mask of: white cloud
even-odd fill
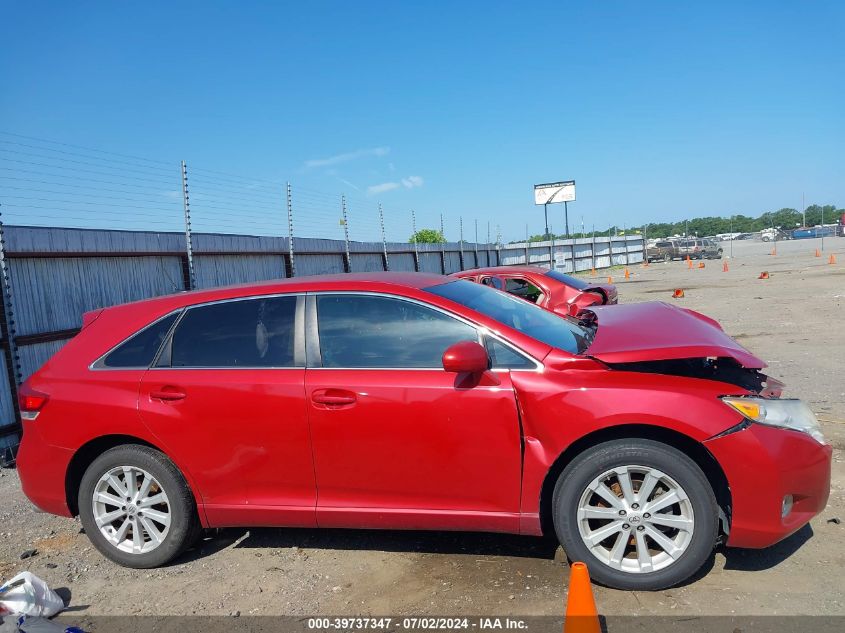
[[[401,184],[396,182],[387,182],[367,187],[367,194],[372,195],[389,191],[397,189],[401,187]]]
[[[342,163],[353,161],[361,158],[386,156],[390,151],[390,147],[381,147],[360,149],[350,152],[335,155],[327,158],[313,159],[305,161],[305,167],[310,168],[325,167]]]
[[[410,188],[421,187],[423,184],[423,178],[418,176],[410,176],[401,180],[402,185],[406,188]]]
[[[419,176],[408,176],[410,177],[403,178],[398,182],[386,182],[367,187],[367,195],[373,195],[402,188],[411,189],[423,186],[424,182],[423,178]]]

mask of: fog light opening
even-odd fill
[[[784,496],[782,503],[782,518],[786,518],[792,510],[793,504],[793,496],[790,494]]]

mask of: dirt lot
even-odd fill
[[[553,542],[525,537],[467,534],[433,534],[367,531],[223,530],[165,570],[138,571],[121,568],[103,559],[90,545],[77,522],[34,512],[23,497],[15,470],[0,470],[0,579],[26,568],[71,593],[72,617],[107,614],[411,614],[561,614],[568,572],[563,554]],[[845,301],[845,238],[827,239],[825,258],[814,258],[814,240],[779,243],[775,257],[769,254],[772,246],[756,242],[735,242],[729,272],[722,272],[721,262],[707,261],[705,269],[688,270],[684,262],[632,267],[632,278],[625,283],[620,270],[613,273],[623,301],[671,300],[672,288],[686,289],[681,304],[717,318],[729,333],[770,363],[770,374],[786,382],[789,394],[806,398],[819,416],[834,447],[833,487],[828,509],[809,526],[781,544],[764,551],[718,550],[708,572],[682,587],[654,593],[625,592],[596,588],[599,609],[605,615],[802,614],[845,614],[845,525],[827,521],[837,517],[845,520],[845,330],[842,326]],[[19,554],[34,547],[39,553],[23,562]],[[826,264],[829,253],[836,252],[838,265]],[[764,269],[772,278],[757,280]]]

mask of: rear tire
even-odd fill
[[[552,504],[554,524],[559,540],[570,559],[587,563],[593,580],[610,587],[627,590],[658,590],[680,584],[701,569],[714,550],[718,533],[718,506],[710,484],[702,471],[687,455],[663,443],[641,439],[623,439],[603,443],[581,453],[562,472],[555,487]],[[641,496],[644,487],[650,488]]]
[[[108,450],[94,460],[83,476],[78,493],[78,504],[81,522],[91,542],[104,556],[121,565],[134,568],[154,568],[165,564],[180,554],[201,535],[194,499],[184,478],[174,464],[160,451],[142,445],[123,445]]]

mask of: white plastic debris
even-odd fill
[[[40,616],[50,618],[64,609],[64,604],[61,598],[47,585],[45,581],[25,570],[0,587],[0,612],[6,612],[18,615]]]

